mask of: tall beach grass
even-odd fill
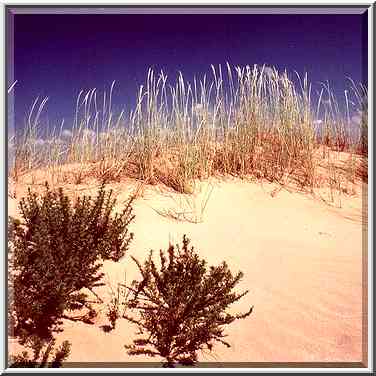
[[[128,114],[123,110],[115,114],[113,109],[114,81],[107,93],[100,94],[95,88],[78,94],[72,125],[61,123],[50,129],[41,120],[48,98],[37,98],[31,106],[23,132],[15,135],[9,141],[9,175],[15,181],[37,169],[46,169],[54,182],[70,181],[78,184],[90,176],[103,180],[120,180],[124,177],[137,178],[149,184],[163,183],[179,192],[190,193],[195,179],[229,175],[245,178],[265,179],[272,182],[292,181],[302,188],[311,189],[324,184],[318,173],[326,166],[329,173],[333,167],[333,153],[347,152],[348,156],[343,176],[349,180],[358,178],[367,179],[368,133],[367,88],[348,79],[349,87],[340,101],[335,97],[328,83],[323,83],[314,97],[307,73],[302,77],[297,73],[280,72],[275,68],[255,66],[233,67],[228,64],[224,68],[212,66],[210,75],[188,82],[181,74],[171,83],[163,72],[157,74],[149,68],[145,84],[138,89],[135,106]]]

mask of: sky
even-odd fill
[[[314,87],[320,89],[319,83],[328,80],[337,95],[342,96],[347,83],[346,76],[352,77],[354,81],[367,83],[367,15],[310,15],[210,14],[132,14],[92,15],[66,14],[54,15],[16,14],[14,20],[14,79],[18,81],[15,87],[15,116],[17,127],[23,126],[25,116],[36,97],[49,96],[45,114],[52,123],[64,118],[68,127],[74,114],[76,98],[80,90],[96,87],[98,91],[108,90],[112,82],[116,80],[114,95],[114,107],[128,110],[135,100],[138,86],[145,82],[148,68],[152,67],[157,71],[163,70],[169,76],[169,82],[173,83],[179,71],[188,79],[211,72],[210,65],[227,64],[245,66],[254,64],[272,66],[290,72],[307,73]]]

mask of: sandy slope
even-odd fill
[[[309,196],[284,190],[271,195],[274,186],[257,184],[236,180],[215,183],[201,223],[189,223],[162,216],[157,211],[186,212],[193,206],[192,200],[184,201],[181,196],[157,193],[155,187],[147,188],[143,196],[135,204],[136,221],[131,225],[136,237],[129,253],[142,261],[151,249],[167,248],[169,241],[180,243],[183,234],[187,234],[198,251],[211,264],[217,264],[224,260],[228,263],[233,271],[242,270],[245,275],[240,287],[251,291],[234,308],[241,311],[254,304],[254,311],[249,318],[234,323],[227,328],[228,340],[233,346],[229,349],[218,343],[211,354],[202,354],[200,359],[204,361],[257,362],[289,362],[362,361],[362,202],[366,202],[359,189],[356,196],[342,197],[341,208],[335,208]],[[133,338],[136,328],[121,319],[117,327],[112,333],[104,333],[99,327],[108,320],[100,314],[95,325],[65,321],[65,331],[59,336],[59,340],[68,339],[72,342],[72,353],[69,360],[88,362],[151,361],[141,357],[129,357],[122,346]],[[134,264],[128,255],[118,263],[105,262],[104,269],[108,279],[114,287],[117,281],[121,281],[126,270],[127,283],[138,275]],[[113,186],[118,194],[119,210],[131,186],[118,184]],[[10,200],[9,207],[10,214],[16,214],[15,200]],[[103,288],[99,293],[106,299],[108,288]],[[201,198],[195,203],[199,209]],[[203,188],[202,198],[207,190]]]

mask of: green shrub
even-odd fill
[[[125,346],[130,355],[140,355],[159,356],[166,359],[166,365],[170,367],[177,363],[188,365],[197,362],[197,352],[207,347],[210,351],[216,341],[230,347],[224,339],[224,327],[235,320],[245,318],[251,314],[253,307],[246,313],[234,315],[226,312],[227,307],[242,298],[248,291],[238,294],[232,291],[244,274],[240,272],[233,276],[225,262],[218,266],[207,269],[205,261],[200,259],[193,249],[188,247],[189,241],[184,235],[182,248],[171,246],[167,249],[167,257],[161,249],[160,254],[160,266],[158,270],[152,258],[152,251],[143,266],[133,257],[142,275],[142,281],[134,281],[129,289],[133,292],[128,306],[137,310],[138,315],[134,317],[124,314],[125,318],[138,325],[140,332],[143,336],[134,340],[132,345]]]
[[[21,343],[26,343],[29,336],[35,336],[47,343],[52,340],[52,332],[61,331],[61,321],[65,311],[88,307],[86,294],[81,290],[85,288],[91,290],[96,286],[100,286],[103,275],[100,271],[103,260],[119,260],[126,252],[134,234],[128,232],[128,225],[134,218],[132,211],[133,196],[128,201],[125,208],[121,214],[111,215],[116,201],[112,196],[112,191],[106,192],[103,184],[94,200],[89,196],[85,196],[72,203],[62,190],[51,191],[46,183],[46,191],[42,196],[38,196],[29,189],[27,197],[20,200],[21,221],[11,221],[10,248],[12,255],[10,288],[13,293],[11,304],[11,311],[15,324],[15,335],[21,337]]]

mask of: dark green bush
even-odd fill
[[[61,320],[66,310],[80,309],[88,306],[86,294],[82,292],[82,288],[92,289],[103,284],[101,280],[104,274],[99,271],[103,260],[119,260],[126,252],[134,234],[128,232],[128,225],[134,218],[132,211],[133,196],[128,201],[125,208],[121,214],[111,215],[116,201],[112,196],[112,191],[106,192],[103,184],[95,199],[85,196],[72,203],[62,190],[52,191],[46,183],[46,190],[42,196],[38,196],[29,189],[27,197],[20,200],[21,221],[11,221],[9,239],[12,256],[11,268],[12,280],[9,284],[13,294],[11,304],[11,316],[15,323],[14,334],[20,337],[23,344],[31,336],[36,336],[47,343],[52,340],[52,332],[61,331]]]
[[[142,276],[142,281],[134,281],[130,289],[133,295],[127,306],[137,309],[138,314],[135,318],[125,314],[125,318],[138,325],[140,332],[143,336],[134,340],[132,345],[125,346],[130,355],[139,355],[160,356],[167,361],[166,365],[170,367],[177,363],[188,365],[197,362],[197,352],[207,347],[210,351],[216,341],[230,347],[224,339],[224,327],[235,320],[245,318],[251,314],[253,307],[246,313],[234,315],[226,312],[227,307],[242,298],[248,291],[238,294],[232,291],[244,274],[240,272],[233,276],[225,262],[218,266],[207,269],[206,261],[200,259],[193,249],[188,247],[189,241],[184,235],[182,248],[172,246],[168,247],[167,256],[161,249],[160,254],[160,268],[158,269],[152,258],[152,251],[143,266],[134,257]]]

